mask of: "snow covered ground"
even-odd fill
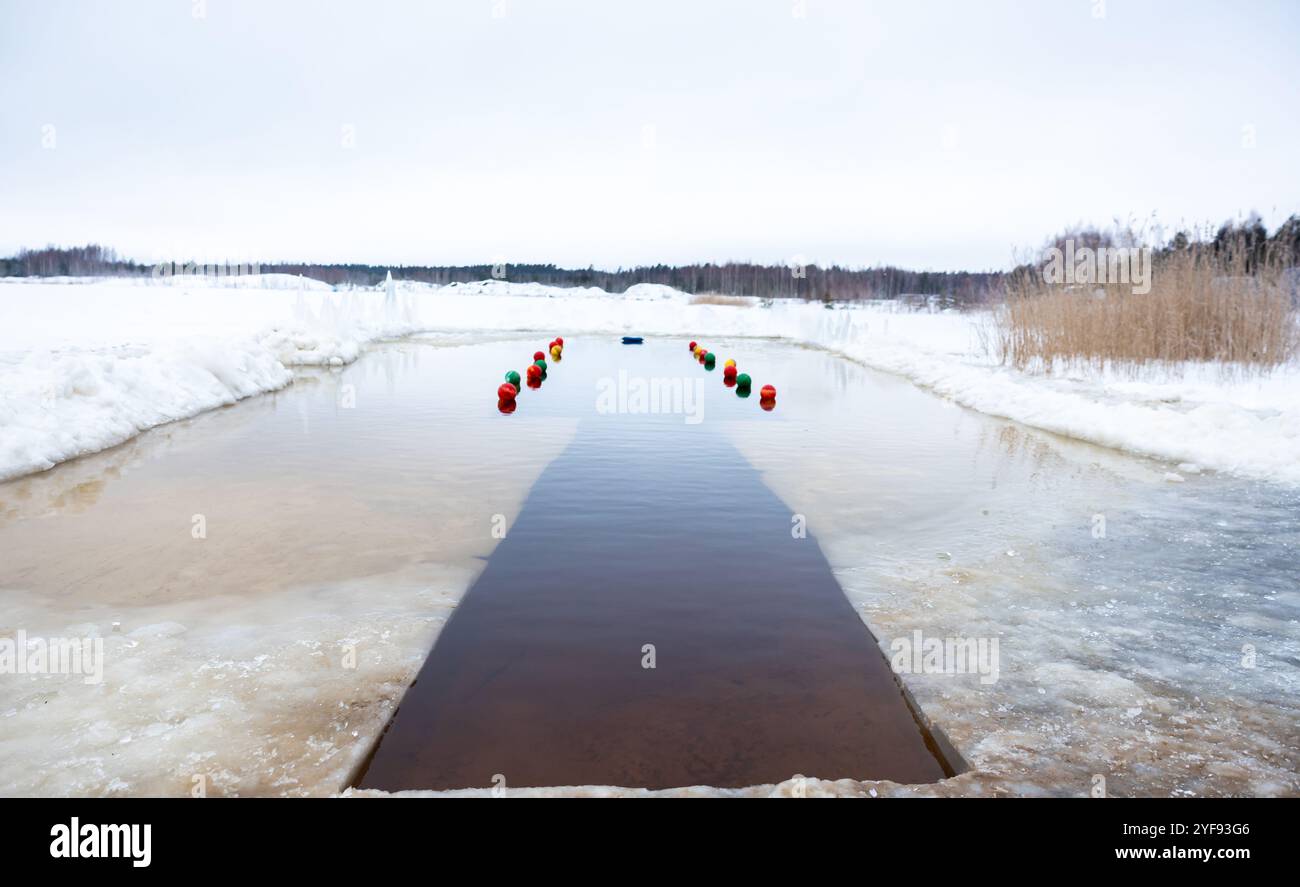
[[[386,294],[367,293],[368,298],[335,296],[325,284],[283,276],[267,275],[218,282],[179,277],[102,282],[72,280],[0,282],[0,480],[46,469],[59,462],[119,444],[144,430],[288,385],[294,365],[341,365],[357,359],[364,341],[411,331],[403,312]]]
[[[126,440],[128,445],[9,486],[0,519],[77,512],[171,444],[170,433],[128,440],[145,428],[286,385],[332,411],[341,377],[390,369],[378,354],[337,372],[293,372],[293,366],[349,364],[369,341],[422,329],[689,334],[739,353],[743,336],[781,336],[851,356],[993,413],[1160,457],[1165,465],[1130,459],[1064,438],[1002,431],[991,451],[1032,449],[976,471],[946,437],[923,465],[914,442],[944,423],[928,411],[978,418],[895,380],[926,412],[874,415],[875,395],[845,398],[814,458],[791,461],[780,454],[811,452],[798,423],[758,423],[733,441],[783,499],[809,517],[847,597],[882,642],[912,633],[1002,637],[1005,672],[993,688],[941,676],[909,675],[908,687],[976,769],[933,786],[800,779],[743,789],[681,788],[671,794],[894,795],[1086,793],[1100,771],[1118,793],[1295,794],[1294,750],[1284,741],[1294,724],[1295,586],[1285,566],[1294,525],[1296,370],[1244,382],[1191,366],[1178,377],[1025,376],[996,366],[980,349],[981,315],[908,313],[886,305],[828,309],[800,303],[709,305],[663,287],[639,286],[625,295],[495,283],[439,288],[417,285],[340,292],[296,278],[263,278],[213,286],[197,281],[0,281],[0,473],[18,476]],[[181,793],[195,769],[212,769],[212,792],[318,794],[339,790],[376,735],[487,551],[482,535],[414,525],[401,503],[418,464],[438,490],[442,515],[497,511],[510,517],[571,428],[534,440],[529,461],[486,472],[448,462],[492,447],[482,428],[450,424],[426,464],[404,454],[393,477],[363,478],[337,502],[313,484],[338,457],[318,440],[311,457],[273,458],[263,434],[225,458],[282,466],[234,498],[215,494],[228,482],[218,462],[152,475],[77,526],[72,543],[33,520],[12,521],[8,548],[19,583],[6,591],[7,625],[44,633],[100,635],[118,667],[106,685],[51,692],[39,681],[6,699],[0,786],[22,794]],[[255,567],[281,555],[274,527],[324,520],[329,514],[352,545],[294,559],[294,580],[271,601]],[[206,570],[226,573],[227,596],[207,596],[188,544],[189,500],[210,496],[234,510],[220,521],[241,530],[206,540]],[[374,652],[358,675],[318,669],[341,636]],[[92,587],[57,555],[70,547],[113,568]],[[856,459],[866,438],[880,446],[887,425],[911,459]],[[115,539],[132,533],[158,541],[149,561],[114,556]],[[1016,479],[1053,485],[1043,512],[1027,518]],[[1093,548],[1087,517],[1100,508],[1109,514],[1113,547]],[[196,419],[226,433],[250,418],[249,406]],[[1258,647],[1266,667],[1245,673],[1231,666],[1245,642]],[[618,787],[570,787],[513,793],[648,794]],[[446,391],[436,398],[451,416],[472,393]],[[1194,475],[1212,467],[1258,479],[1224,482]],[[193,691],[218,707],[194,712],[182,700]],[[217,738],[222,749],[210,759],[191,760]],[[361,527],[349,509],[373,498]],[[201,486],[173,496],[178,476]],[[851,365],[820,354],[831,374]],[[52,742],[50,718],[64,725],[65,736]],[[342,579],[362,555],[360,578]],[[840,379],[854,393],[863,379]]]
[[[1300,484],[1300,367],[1293,366],[1264,377],[1231,378],[1212,367],[1190,366],[1133,377],[1087,371],[1035,376],[1000,367],[981,347],[988,314],[912,313],[887,304],[829,308],[795,301],[743,306],[695,304],[690,296],[661,286],[640,285],[623,294],[494,281],[441,287],[400,282],[390,288],[336,292],[322,283],[284,276],[267,275],[219,280],[181,277],[129,280],[2,280],[0,289],[0,479],[15,477],[120,443],[143,430],[289,384],[292,365],[341,365],[355,360],[366,342],[422,330],[549,330],[714,336],[772,336],[824,347],[872,367],[897,373],[965,406],[1060,434],[1169,461],[1171,481],[1204,469],[1291,484]]]

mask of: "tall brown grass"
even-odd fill
[[[1151,363],[1174,368],[1186,362],[1210,362],[1230,370],[1267,371],[1300,356],[1300,327],[1293,295],[1294,279],[1289,263],[1271,255],[1249,255],[1244,251],[1215,251],[1209,244],[1197,243],[1183,249],[1154,254],[1150,292],[1135,295],[1131,283],[1065,285],[1046,283],[1041,267],[1026,266],[1011,275],[1004,306],[998,310],[988,343],[1002,361],[1019,369],[1049,371],[1061,367],[1109,368],[1132,371]]]
[[[752,299],[745,297],[711,294],[697,295],[691,298],[690,304],[697,305],[702,304],[739,307],[750,307],[755,303]]]

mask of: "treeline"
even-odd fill
[[[1258,214],[1252,214],[1243,220],[1225,222],[1217,228],[1198,230],[1181,230],[1153,251],[1156,261],[1175,258],[1183,254],[1194,253],[1224,266],[1235,266],[1245,274],[1254,274],[1263,267],[1292,268],[1300,266],[1300,214],[1293,214],[1270,235]],[[1076,248],[1085,247],[1095,250],[1099,248],[1134,247],[1145,245],[1146,238],[1130,229],[1103,230],[1092,227],[1080,227],[1065,231],[1054,238],[1047,246],[1063,249],[1067,240],[1073,241]],[[1008,279],[1036,271],[1042,264],[1037,257],[1008,273]]]
[[[51,246],[41,249],[24,249],[14,256],[0,259],[0,277],[15,276],[99,276],[147,273],[151,267],[120,259],[114,250],[98,245],[92,244],[87,246],[62,248]]]
[[[1010,278],[1034,271],[1038,258],[1010,272],[927,272],[888,267],[862,269],[741,263],[642,266],[612,270],[562,268],[552,264],[463,265],[459,266],[290,263],[263,263],[257,266],[261,273],[300,275],[338,286],[375,286],[391,271],[395,278],[441,285],[494,279],[569,287],[597,287],[616,294],[640,283],[664,284],[688,293],[831,301],[927,299],[950,305],[970,305],[1001,297]],[[1200,232],[1180,231],[1156,251],[1158,256],[1189,250],[1210,250],[1229,258],[1242,257],[1247,271],[1264,263],[1300,266],[1300,215],[1292,215],[1271,236],[1257,214],[1245,219]],[[122,259],[111,249],[94,244],[80,247],[23,250],[14,256],[0,259],[0,276],[103,276],[152,274],[155,267]],[[1071,237],[1080,246],[1136,246],[1141,238],[1131,232],[1104,232],[1093,229],[1077,229],[1057,237],[1057,243]],[[179,262],[169,268],[183,268],[187,263]]]
[[[441,285],[499,279],[567,287],[597,287],[617,294],[638,283],[664,284],[691,294],[718,294],[767,298],[799,298],[823,300],[899,299],[906,297],[934,297],[945,303],[966,304],[982,301],[1003,281],[998,272],[921,272],[891,267],[864,269],[810,266],[770,266],[747,263],[703,264],[680,266],[658,265],[611,270],[562,268],[552,264],[465,265],[456,266],[289,263],[259,263],[260,273],[300,275],[335,285],[372,286],[381,283],[390,269],[395,278]],[[23,250],[16,256],[0,259],[0,276],[85,276],[148,275],[154,267],[122,259],[112,250],[95,244],[82,247]],[[188,263],[181,262],[167,267],[181,269]]]
[[[1258,215],[1253,215],[1239,223],[1224,223],[1206,245],[1227,260],[1235,261],[1239,258],[1247,273],[1253,273],[1258,269],[1270,264],[1278,264],[1292,267],[1300,264],[1300,215],[1292,215],[1270,236]],[[1201,245],[1193,234],[1178,232],[1165,251],[1170,252],[1194,249]]]
[[[525,264],[454,266],[403,266],[391,269],[397,278],[434,284],[465,283],[497,278],[517,282],[528,282],[565,287],[588,286],[616,293],[640,283],[663,284],[691,294],[712,293],[763,298],[800,298],[826,300],[892,299],[913,295],[929,295],[961,303],[981,300],[1002,281],[1000,272],[920,272],[890,267],[866,269],[808,266],[769,266],[746,263],[680,265],[655,265],[613,270],[561,268],[551,264]],[[383,280],[389,266],[357,265],[262,264],[262,272],[300,274],[334,284],[372,285]]]

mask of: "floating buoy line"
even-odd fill
[[[548,369],[547,356],[554,363],[559,363],[562,358],[564,343],[563,337],[557,337],[548,343],[546,351],[536,351],[533,355],[533,362],[527,366],[523,378],[516,369],[505,372],[505,382],[498,387],[498,408],[501,413],[509,415],[515,411],[521,382],[531,389],[539,389],[546,378]]]
[[[539,389],[546,378],[548,369],[547,356],[557,365],[562,359],[564,341],[562,337],[557,337],[548,343],[546,351],[536,351],[533,355],[533,362],[527,366],[523,378],[515,369],[505,372],[504,381],[497,389],[499,411],[506,415],[515,412],[521,381],[532,389]],[[752,380],[749,374],[740,372],[736,360],[729,358],[723,362],[722,378],[725,387],[734,389],[739,398],[748,398],[752,392]],[[718,357],[698,342],[692,341],[688,343],[692,354],[707,371],[716,369]],[[770,384],[764,384],[759,391],[760,407],[766,411],[773,411],[776,403],[776,388]],[[642,337],[623,337],[623,344],[641,344]]]
[[[728,388],[734,388],[738,397],[747,399],[752,392],[752,380],[749,374],[739,372],[735,359],[727,358],[723,364],[723,385]],[[715,368],[717,359],[715,354],[693,339],[688,346],[696,360],[710,371]],[[768,384],[761,387],[759,394],[761,408],[767,411],[774,410],[776,402],[776,390],[773,385]]]

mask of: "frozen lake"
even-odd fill
[[[1109,794],[1296,794],[1300,760],[1300,495],[1280,487],[1193,473],[1171,483],[1170,466],[1075,442],[957,407],[907,383],[823,352],[766,340],[712,340],[708,345],[781,393],[770,414],[721,385],[721,367],[707,374],[676,338],[625,349],[615,338],[567,337],[566,355],[539,392],[525,390],[513,415],[500,414],[493,393],[506,369],[520,369],[546,338],[463,334],[382,343],[345,369],[302,371],[293,387],[142,434],[125,445],[0,485],[0,635],[104,637],[103,682],[53,675],[0,675],[0,794],[184,794],[327,794],[352,781],[448,618],[498,547],[494,526],[514,527],[535,484],[573,448],[604,439],[654,477],[654,448],[697,439],[703,453],[737,452],[820,550],[849,602],[889,657],[902,645],[949,639],[997,641],[996,676],[906,656],[901,680],[970,766],[970,772],[913,791],[1087,794],[1102,780]],[[598,384],[627,376],[704,381],[697,416],[600,411]],[[744,535],[746,514],[715,508],[704,474],[694,530]],[[598,447],[569,471],[567,509],[579,507],[582,464],[600,467]],[[863,786],[842,782],[821,788],[855,794]]]

